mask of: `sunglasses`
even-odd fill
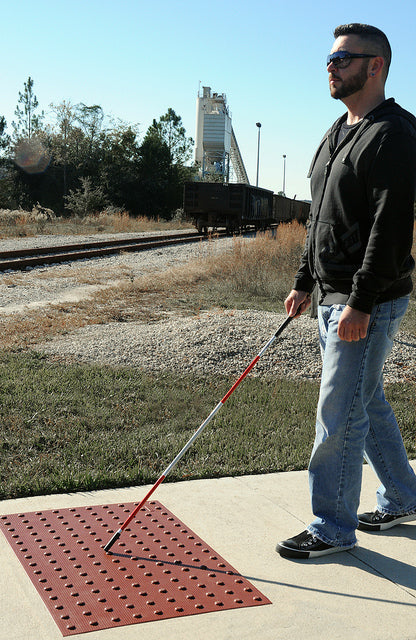
[[[331,54],[327,56],[327,68],[331,63],[337,68],[347,68],[353,58],[367,58],[376,57],[376,54],[368,54],[350,53],[346,51],[338,51]]]

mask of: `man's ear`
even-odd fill
[[[370,65],[369,66],[368,71],[370,76],[373,77],[377,76],[381,72],[384,67],[384,58],[380,56],[378,56],[373,59],[372,60]]]

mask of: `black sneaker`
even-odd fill
[[[416,512],[410,513],[409,512],[399,515],[392,515],[376,510],[372,512],[367,512],[358,515],[359,524],[358,525],[358,530],[373,531],[379,531],[388,529],[399,524],[416,520]]]
[[[330,545],[322,541],[308,531],[307,530],[296,536],[277,544],[276,550],[282,557],[300,559],[305,559],[318,557],[329,554],[346,550],[351,548],[355,545],[347,548]]]

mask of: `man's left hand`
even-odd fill
[[[337,332],[340,339],[349,342],[354,341],[358,341],[366,336],[370,318],[370,314],[359,311],[347,305],[346,305],[340,317],[338,325],[338,330]]]

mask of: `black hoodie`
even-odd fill
[[[346,303],[353,308],[369,314],[375,304],[400,297],[412,291],[411,273],[415,263],[411,255],[414,219],[414,204],[416,188],[416,118],[389,98],[365,117],[357,128],[348,133],[337,147],[338,133],[348,114],[338,119],[324,137],[313,159],[310,171],[312,200],[307,239],[299,270],[295,278],[294,289],[311,292],[317,281],[321,292],[321,304]]]

